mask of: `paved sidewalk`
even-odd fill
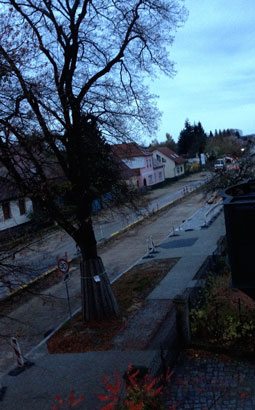
[[[4,373],[8,367],[14,363],[14,359],[12,350],[9,345],[10,337],[14,336],[18,337],[24,354],[26,354],[43,339],[45,334],[54,329],[68,317],[68,308],[66,298],[66,292],[64,284],[61,280],[60,282],[41,292],[41,295],[36,295],[25,303],[20,304],[17,302],[13,302],[13,309],[7,317],[0,317],[0,335],[5,337],[1,338],[0,349],[0,378],[2,372]],[[104,247],[99,250],[99,254],[102,258],[106,270],[111,281],[122,272],[126,270],[144,255],[147,249],[147,241],[148,237],[153,236],[154,243],[160,243],[169,233],[173,224],[177,226],[181,224],[183,220],[188,218],[204,205],[205,201],[201,192],[187,197],[180,203],[166,210],[152,216],[139,225],[135,225],[125,233],[118,236]],[[80,275],[78,261],[71,264],[72,277],[68,284],[72,311],[80,307]]]
[[[174,373],[169,383],[165,399],[165,409],[167,410],[176,408],[178,410],[242,410],[255,410],[255,365],[245,361],[239,361],[230,359],[224,355],[211,357],[203,356],[203,352],[195,351],[188,351],[182,353],[174,369]]]
[[[97,410],[102,406],[97,399],[97,394],[105,394],[100,380],[104,374],[113,375],[117,370],[122,376],[130,362],[134,365],[144,365],[151,369],[157,368],[160,363],[160,355],[159,346],[153,346],[154,350],[150,350],[149,339],[147,345],[140,348],[138,343],[135,347],[124,347],[126,339],[124,336],[123,344],[119,344],[116,350],[101,352],[90,352],[81,354],[49,355],[44,344],[29,357],[35,364],[16,377],[5,375],[2,381],[7,390],[3,402],[0,402],[0,408],[5,410],[48,410],[53,403],[56,395],[65,398],[73,388],[79,394],[85,393],[85,400],[82,409]],[[159,253],[155,254],[155,258],[175,257],[179,256],[180,260],[163,280],[148,297],[148,303],[171,305],[172,298],[186,288],[195,285],[194,276],[206,257],[214,251],[218,240],[224,233],[223,215],[222,214],[206,229],[201,229],[197,226],[198,230],[194,231],[180,232],[180,236],[167,237],[157,249]]]

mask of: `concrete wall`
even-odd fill
[[[2,208],[2,204],[0,204],[0,231],[11,228],[30,221],[30,220],[27,216],[32,209],[32,202],[29,198],[25,198],[25,202],[26,212],[24,215],[20,215],[19,202],[20,201],[16,200],[9,201],[10,205],[11,214],[11,218],[9,219],[4,220],[3,210]]]

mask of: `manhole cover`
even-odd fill
[[[188,238],[186,239],[182,239],[171,241],[170,241],[166,243],[161,244],[160,247],[165,249],[176,248],[187,247],[191,246],[196,242],[198,238]]]

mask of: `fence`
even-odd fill
[[[155,340],[151,342],[150,349],[159,349],[158,362],[155,360],[155,366],[160,362],[163,369],[167,366],[172,366],[182,349],[193,344],[192,335],[190,331],[190,310],[193,302],[196,306],[201,302],[201,295],[203,295],[203,289],[209,277],[210,272],[217,270],[217,264],[219,263],[221,256],[225,251],[225,247],[226,241],[224,236],[219,239],[216,250],[213,255],[207,257],[195,276],[194,278],[196,281],[195,287],[187,288],[183,294],[178,296],[174,299],[172,308],[160,329],[157,333]]]

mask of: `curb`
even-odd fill
[[[150,349],[150,345],[153,338],[153,336],[146,349],[154,351],[153,356],[148,366],[153,374],[157,374],[163,366],[165,361],[169,361],[169,358],[166,350],[163,346],[165,346],[169,340],[170,335],[168,333],[162,342],[162,348],[156,349],[154,348]],[[124,228],[125,231],[129,229],[134,225],[141,222],[145,219],[147,219],[155,213],[162,211],[182,201],[185,197],[190,196],[201,188],[200,186],[194,190],[167,204],[161,207],[155,212],[153,212],[141,220],[136,221],[134,224],[131,224]],[[70,318],[68,315],[63,321],[35,346],[28,352],[26,354],[26,358],[32,355],[54,335]],[[22,288],[15,291],[9,297],[14,296],[14,295],[37,282],[37,280],[41,279],[49,275],[58,269],[54,269],[48,271],[36,278],[31,282],[23,286]],[[115,281],[127,271],[131,268],[129,268],[119,274],[111,283]],[[163,326],[165,322],[168,318],[168,313],[160,324],[159,329]],[[73,313],[72,311],[72,316],[73,316],[82,309],[79,306]],[[173,356],[173,357],[170,361],[173,361],[176,359],[176,355],[178,355],[177,351]],[[135,266],[143,257],[143,256],[131,265]],[[7,372],[14,368],[11,366],[7,371]],[[71,260],[77,259],[76,257]],[[115,232],[113,235],[117,235]],[[118,232],[122,233],[123,231]]]
[[[98,243],[98,248],[101,249],[107,244],[116,239],[119,235],[123,234],[129,230],[148,220],[152,216],[159,213],[164,211],[181,202],[186,198],[192,196],[192,194],[201,190],[202,185],[199,185],[198,187],[174,200],[156,209],[147,215],[135,221],[119,231],[114,232],[111,236],[103,241]],[[45,278],[58,271],[59,270],[55,267],[51,269],[38,276],[31,281],[27,283],[16,289],[0,300],[0,306],[12,301],[16,296],[18,297],[23,291],[27,289],[27,290],[31,289],[39,283],[39,281]],[[74,262],[79,260],[79,255],[70,259],[68,263]]]
[[[101,248],[113,240],[116,239],[117,236],[122,234],[147,220],[152,216],[161,212],[163,212],[169,208],[181,202],[186,198],[192,196],[192,194],[201,190],[202,186],[202,185],[198,186],[198,187],[174,200],[158,208],[151,212],[147,215],[135,221],[119,231],[114,232],[110,237],[98,243],[98,248]]]

